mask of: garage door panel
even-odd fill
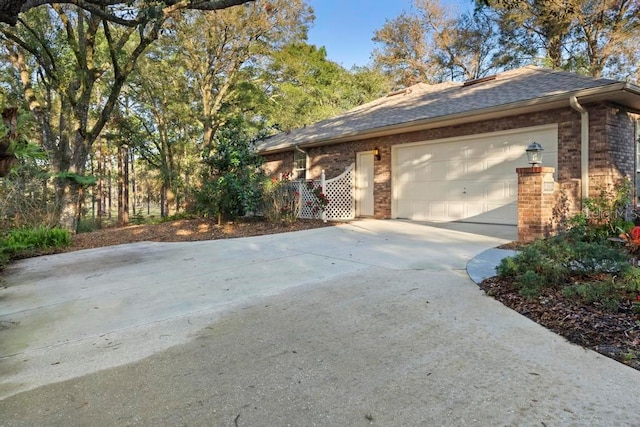
[[[463,159],[454,159],[447,162],[446,180],[456,180],[460,179],[464,177],[466,173],[466,166],[467,162]]]
[[[475,217],[481,215],[485,212],[485,207],[483,203],[467,203],[465,208],[466,208],[465,216],[466,218]]]
[[[464,218],[464,213],[465,207],[464,203],[458,202],[448,202],[447,205],[447,215],[449,219],[455,220]]]
[[[441,221],[452,220],[463,220],[492,223],[517,224],[517,179],[515,168],[527,166],[526,147],[534,140],[543,144],[545,165],[557,167],[557,127],[553,127],[524,129],[519,132],[506,132],[502,134],[486,134],[460,140],[449,139],[428,143],[394,147],[394,208],[396,217],[403,218]]]

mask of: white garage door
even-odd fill
[[[469,137],[395,146],[393,150],[393,205],[394,217],[416,220],[437,221],[467,221],[472,222],[517,225],[517,181],[516,168],[528,166],[525,149],[534,140],[543,146],[543,166],[557,167],[557,125],[522,129],[514,131],[477,135]]]

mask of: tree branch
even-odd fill
[[[58,4],[71,4],[88,11],[99,16],[103,19],[115,22],[121,25],[134,26],[138,24],[138,20],[127,20],[115,14],[110,13],[104,9],[110,6],[124,5],[128,3],[126,0],[0,0],[0,23],[8,24],[12,26],[16,25],[19,14],[40,6]],[[164,0],[165,6],[172,7],[208,11],[223,9],[247,3],[254,0]]]

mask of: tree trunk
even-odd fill
[[[107,215],[108,219],[112,219],[112,166],[110,162],[109,161],[108,167],[107,196],[107,205],[108,211]]]
[[[129,225],[129,163],[129,151],[127,145],[122,147],[123,152],[124,168],[124,178],[123,211],[123,219],[124,225]]]
[[[77,210],[79,199],[78,187],[77,184],[70,182],[70,180],[58,177],[56,187],[57,185],[56,193],[57,205],[60,210],[59,221],[59,225],[73,233],[75,233],[77,228]]]
[[[128,178],[129,177],[128,170],[128,150],[126,146],[120,146],[118,149],[117,159],[118,169],[118,186],[117,184],[118,191],[118,225],[122,226],[128,224],[129,220],[129,212],[128,199],[129,195],[128,186],[129,185]]]
[[[161,190],[160,199],[160,212],[161,218],[168,216],[166,209],[167,209],[166,203],[167,199],[167,191],[166,184],[163,183]]]
[[[137,192],[136,178],[135,167],[135,160],[133,150],[131,150],[130,155],[131,182],[132,198],[133,203],[132,204],[132,210],[134,217],[136,214]]]
[[[102,227],[102,222],[104,210],[104,196],[104,172],[103,161],[102,144],[101,139],[97,151],[97,170],[98,178],[96,195],[97,215],[97,219],[99,227]]]

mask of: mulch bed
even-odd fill
[[[157,224],[132,225],[120,227],[108,227],[91,232],[79,233],[73,236],[71,246],[60,248],[33,251],[22,254],[16,259],[89,249],[144,241],[165,242],[179,242],[212,240],[247,237],[335,226],[338,222],[324,222],[320,220],[298,220],[292,223],[271,223],[260,218],[244,219],[219,225],[214,219],[199,218],[170,221]]]
[[[633,301],[622,301],[616,314],[594,304],[590,305],[564,297],[559,289],[547,289],[539,298],[523,298],[512,284],[510,279],[501,278],[496,276],[485,280],[480,286],[487,294],[512,309],[564,337],[571,342],[590,349],[627,365],[640,371],[640,316],[635,310]]]
[[[333,226],[335,222],[325,222],[318,220],[298,220],[292,223],[272,223],[258,218],[254,219],[245,219],[218,225],[216,221],[212,219],[201,218],[199,219],[179,220],[150,225],[133,225],[122,227],[107,228],[87,233],[80,233],[73,236],[73,245],[67,250],[76,250],[144,241],[165,242],[177,242],[211,240],[245,237],[279,233]]]

